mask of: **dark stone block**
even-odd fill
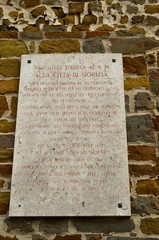
[[[136,16],[133,16],[132,19],[132,24],[142,24],[144,20],[144,15],[138,16],[140,15]]]
[[[18,229],[22,232],[28,233],[29,232],[33,232],[34,230],[32,226],[32,219],[26,218],[28,219],[24,218],[6,218],[4,221],[4,223],[6,223],[8,228],[7,229],[8,232],[12,230],[16,230]]]
[[[63,218],[57,219],[46,218],[42,219],[39,226],[39,230],[45,232],[45,233],[54,234],[54,233],[61,234],[65,232],[67,232],[68,228],[68,223],[67,219]]]
[[[127,95],[125,95],[125,108],[127,112],[130,112],[129,105],[129,96]]]
[[[0,147],[3,147],[8,148],[6,147],[10,148],[14,147],[14,136],[12,135],[5,135],[7,136],[1,135],[0,138]]]
[[[131,219],[102,219],[95,219],[81,218],[79,219],[74,219],[73,221],[75,228],[76,226],[77,231],[86,232],[97,233],[101,233],[101,232],[105,233],[114,232],[129,232],[134,229],[135,226],[133,220]]]
[[[86,53],[94,53],[98,52],[103,53],[105,52],[104,46],[102,42],[102,40],[98,39],[94,40],[93,38],[93,40],[89,40],[84,42],[83,47],[83,51]]]
[[[32,236],[32,240],[46,240],[48,239],[43,236],[39,234],[36,234]]]
[[[154,132],[152,131],[154,126],[150,115],[146,114],[148,115],[133,116],[127,117],[127,134],[128,142],[133,142],[140,141],[148,143],[154,142]]]
[[[142,38],[136,38],[128,39],[130,38],[125,39],[119,38],[112,38],[114,39],[110,39],[111,44],[112,44],[111,48],[111,52],[114,53],[121,53],[125,54],[136,53],[143,53],[145,52],[144,43],[144,42]]]
[[[138,110],[148,110],[152,108],[152,104],[150,94],[146,92],[141,92],[136,94],[134,100],[135,98],[135,109]]]
[[[142,216],[150,215],[151,214],[155,214],[159,215],[159,204],[156,198],[152,196],[142,197],[144,196],[137,196],[136,198],[132,198],[131,206],[132,208],[132,213],[138,214]]]
[[[159,69],[150,69],[148,72],[150,82],[151,90],[154,94],[158,95],[159,93]]]

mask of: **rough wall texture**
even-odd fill
[[[159,0],[103,0],[99,1],[79,0],[0,0],[0,240],[107,240],[150,240],[159,238],[159,193],[158,189],[159,181],[159,149],[158,145],[159,133],[159,13]],[[130,176],[132,214],[131,218],[114,219],[100,218],[8,218],[8,211],[9,200],[15,125],[20,62],[21,54],[36,53],[72,53],[82,52],[89,53],[123,53],[126,108],[127,116],[128,149]]]

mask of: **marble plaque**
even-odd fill
[[[20,82],[15,144],[12,180],[10,209],[9,216],[130,216],[129,180],[128,171],[126,130],[123,79],[122,54],[47,54],[45,55],[22,55]]]

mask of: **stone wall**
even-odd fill
[[[0,240],[107,240],[150,240],[159,238],[159,180],[158,176],[159,172],[159,56],[159,0],[103,0],[99,1],[83,0],[0,0]],[[127,120],[128,150],[131,194],[132,218],[111,219],[107,218],[8,218],[8,211],[13,154],[15,124],[17,103],[17,96],[19,80],[20,58],[21,54],[48,53],[123,53],[125,93]]]

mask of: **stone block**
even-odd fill
[[[103,53],[105,52],[104,46],[101,39],[96,39],[94,40],[95,39],[91,40],[84,41],[83,46],[83,51],[86,53],[94,53],[98,52]]]
[[[157,196],[158,194],[158,186],[156,181],[154,180],[139,180],[137,183],[136,191],[138,195],[152,195]]]
[[[4,222],[7,226],[7,231],[9,232],[13,230],[20,230],[20,232],[24,232],[26,233],[33,232],[34,230],[32,226],[32,219],[30,218],[6,218],[4,221]]]
[[[129,96],[127,95],[125,95],[125,108],[127,112],[130,112],[129,105]]]
[[[29,0],[20,0],[20,6],[27,8],[30,7],[34,7],[40,4],[40,0],[33,0],[35,1]]]
[[[150,82],[151,90],[154,94],[158,95],[159,93],[159,69],[149,69],[148,74]]]
[[[128,91],[129,90],[133,89],[134,88],[138,88],[143,87],[147,89],[151,88],[150,87],[149,79],[146,77],[141,77],[135,78],[127,77],[125,81],[124,82],[124,89]]]
[[[159,215],[159,204],[156,198],[152,196],[138,196],[136,197],[137,198],[133,197],[131,203],[132,209],[132,213],[141,215],[142,216],[150,215],[151,214],[155,214]]]
[[[9,204],[10,193],[8,192],[0,192],[0,215],[6,214],[8,212]]]
[[[139,141],[147,143],[151,143],[154,142],[153,122],[152,121],[151,116],[147,114],[148,115],[133,116],[127,117],[127,134],[128,142],[134,142]]]
[[[155,160],[156,154],[156,148],[153,146],[146,146],[148,145],[143,146],[143,145],[134,146],[130,145],[132,146],[128,146],[128,156],[129,160],[144,161]]]
[[[145,5],[145,13],[151,14],[155,14],[159,13],[159,5]]]
[[[9,162],[13,160],[13,150],[12,149],[4,148],[0,148],[0,162]],[[10,135],[6,136],[1,136],[1,138],[3,141],[5,137],[9,138],[7,137],[10,136]],[[8,142],[9,141],[11,141],[7,139],[7,141],[5,138],[5,141],[8,143],[6,145],[9,145]],[[2,146],[5,145],[5,144],[6,143],[1,143],[1,146],[0,147],[4,147]]]
[[[127,5],[127,10],[126,8],[127,13],[132,14],[136,14],[138,12],[138,8],[135,6],[133,6]]]
[[[10,122],[7,120],[0,120],[0,132],[6,133],[10,132],[14,132],[15,130],[15,121]]]
[[[18,77],[20,74],[20,64],[19,60],[15,59],[1,59],[0,62],[0,71],[2,76],[9,77]]]
[[[143,237],[142,238],[134,237],[117,237],[119,236],[111,237],[113,236],[109,237],[108,236],[107,240],[159,240],[156,238],[150,238],[148,237],[149,238],[145,237],[147,238]]]
[[[157,168],[156,166],[152,167],[151,165],[134,165],[130,164],[129,167],[129,172],[131,176],[135,176],[140,177],[140,176],[149,175],[151,177],[156,177],[157,175]]]
[[[83,19],[82,24],[96,24],[97,22],[97,17],[95,15],[91,14],[86,14],[88,15],[85,15]]]
[[[141,75],[147,75],[147,69],[144,57],[143,56],[139,56],[137,57],[132,58],[130,57],[124,57],[123,60],[124,71],[125,73],[129,73]]]
[[[0,135],[0,148],[3,147],[8,148],[6,147],[10,148],[14,147],[14,135]],[[0,158],[1,160],[1,156]]]
[[[32,240],[47,240],[47,238],[39,234],[35,234],[32,236]]]
[[[135,100],[135,108],[137,111],[140,110],[148,110],[152,109],[153,105],[151,99],[150,94],[146,92],[139,92],[141,93],[137,93],[134,98]]]
[[[87,234],[85,235],[86,239],[87,240],[102,240],[102,234]]]
[[[12,165],[6,164],[8,165],[2,164],[0,164],[0,176],[6,177],[10,177],[12,172]]]
[[[16,236],[12,238],[12,237],[5,236],[5,237],[0,235],[0,240],[18,240],[18,238]]]
[[[19,83],[18,79],[13,79],[11,80],[0,80],[0,94],[13,93],[18,92]]]
[[[27,31],[22,31],[24,32],[19,32],[19,37],[22,39],[32,39],[30,40],[35,39],[42,39],[43,38],[42,33],[41,31],[29,31],[31,32]]]
[[[34,8],[31,12],[30,12],[33,18],[36,18],[40,16],[43,16],[45,11],[46,11],[46,7],[45,6],[42,6]]]
[[[150,26],[154,26],[159,25],[159,19],[157,17],[151,16],[147,16],[147,20],[146,18],[147,22],[147,25]]]
[[[28,54],[28,50],[24,42],[23,41],[9,40],[0,40],[0,57],[8,57],[17,56],[17,57],[22,55],[23,54]]]
[[[133,16],[132,19],[132,24],[142,24],[144,20],[144,15],[136,15],[138,16]]]
[[[43,233],[55,234],[53,233],[60,234],[61,234],[68,231],[68,222],[66,218],[61,218],[59,219],[55,218],[53,219],[49,218],[46,218],[42,219],[39,226],[39,230],[45,232]]]
[[[16,97],[12,97],[11,102],[11,116],[16,117],[17,112],[17,108],[18,98]]]
[[[141,219],[141,223],[140,228],[142,232],[143,233],[149,235],[159,235],[159,218],[144,218],[146,219]]]
[[[69,14],[81,14],[84,10],[84,3],[82,2],[77,2],[75,3],[71,2],[73,3],[69,3]]]
[[[128,54],[133,53],[131,54],[138,53],[138,54],[140,53],[144,53],[145,51],[144,45],[144,41],[141,40],[143,39],[137,38],[130,38],[132,39],[124,38],[125,39],[119,38],[113,38],[111,39],[110,40],[111,44],[112,44],[110,49],[111,49],[112,54],[113,53],[119,53]]]
[[[153,117],[154,129],[158,131],[159,131],[159,115]]]
[[[0,117],[2,117],[2,116],[5,112],[5,111],[9,109],[8,106],[8,104],[5,96],[0,96]]]
[[[47,40],[40,43],[39,49],[39,53],[67,53],[76,52],[80,52],[80,44],[78,40],[74,40],[70,39],[71,40],[59,40],[47,41]]]
[[[107,219],[101,218],[103,219],[93,218],[94,219],[86,218],[82,218],[78,219],[74,219],[73,221],[75,228],[76,226],[77,231],[85,232],[98,233],[105,232],[103,233],[116,232],[128,232],[133,230],[135,226],[133,220],[131,219]]]

